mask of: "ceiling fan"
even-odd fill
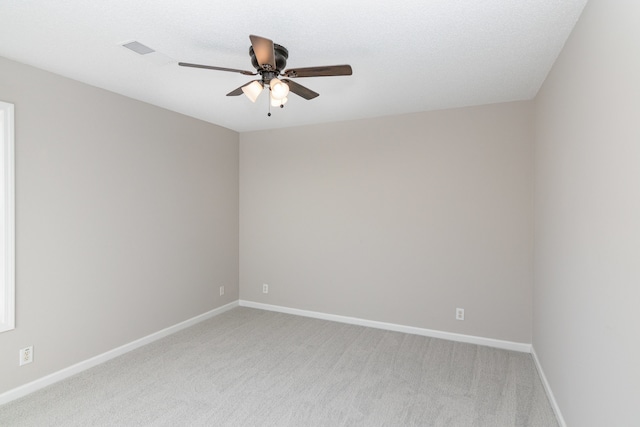
[[[228,93],[227,96],[237,96],[243,93],[254,103],[265,87],[269,88],[271,105],[283,107],[286,102],[289,91],[307,100],[311,100],[320,94],[291,80],[291,78],[352,75],[352,69],[350,65],[319,66],[284,70],[288,56],[288,50],[284,47],[274,43],[270,39],[250,34],[251,45],[249,52],[252,64],[256,72],[213,66],[178,62],[179,66],[191,67],[239,73],[245,75],[259,75],[260,79],[253,80]],[[287,78],[278,78],[282,75]]]

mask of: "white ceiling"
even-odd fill
[[[230,1],[202,0],[118,0],[98,1],[76,0],[1,0],[0,5],[0,55],[27,64],[241,132],[483,104],[533,99],[588,0],[414,0],[394,1],[367,0],[272,3],[255,0]],[[268,96],[262,95],[254,105],[244,96],[228,97],[224,95],[253,78],[241,74],[181,67],[177,61],[205,64],[253,71],[248,53],[250,33],[269,38],[289,49],[288,68],[328,65],[351,64],[353,76],[300,78],[295,81],[321,94],[310,102],[291,94],[285,109],[274,109],[268,118]],[[123,48],[120,44],[136,40],[159,52],[145,57]]]

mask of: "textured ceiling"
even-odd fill
[[[528,99],[533,99],[575,24],[587,0],[409,0],[396,2],[369,0],[275,3],[252,0],[235,1],[121,0],[97,1],[77,0],[1,0],[0,5],[0,55],[30,65],[238,131],[247,131]],[[291,94],[285,109],[274,109],[268,118],[268,96],[262,95],[254,105],[244,96],[226,98],[225,94],[252,79],[240,74],[180,67],[178,61],[252,70],[248,53],[250,33],[269,38],[289,49],[288,68],[341,64],[351,64],[353,76],[305,78],[295,80],[321,94],[310,102]],[[136,40],[158,51],[145,57],[123,48],[121,44]]]

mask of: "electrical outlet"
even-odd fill
[[[24,348],[19,351],[19,365],[22,366],[29,363],[33,362],[33,346],[29,346],[29,347]]]
[[[456,308],[456,320],[464,320],[464,309],[462,308]]]
[[[263,293],[267,294],[269,291],[269,285],[267,284],[263,284],[262,291],[263,289]]]
[[[223,296],[225,292],[224,286],[220,286],[219,290],[220,296]]]

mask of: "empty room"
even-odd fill
[[[0,426],[429,426],[632,427],[640,425],[640,79],[640,3],[629,0],[594,0],[347,2],[288,4],[116,0],[107,2],[0,1],[0,147],[2,211],[0,218]]]

